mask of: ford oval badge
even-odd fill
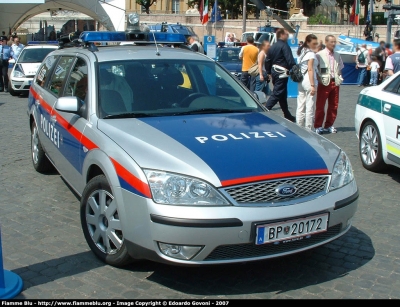
[[[279,196],[284,197],[288,197],[293,195],[297,192],[297,188],[293,185],[288,184],[286,185],[281,185],[276,188],[275,191]]]

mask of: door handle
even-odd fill
[[[387,103],[385,103],[384,106],[384,110],[385,112],[389,112],[391,108],[391,105]]]
[[[50,117],[50,121],[54,124],[57,122],[57,118],[56,115],[54,115]]]

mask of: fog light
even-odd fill
[[[158,242],[159,248],[161,252],[165,255],[173,258],[185,260],[189,260],[193,258],[203,247],[204,246],[189,246],[173,244]]]

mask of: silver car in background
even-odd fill
[[[19,57],[16,59],[9,76],[9,86],[8,84],[9,93],[13,96],[18,96],[22,94],[28,95],[31,83],[36,73],[44,58],[51,52],[59,48],[55,45],[41,45],[29,45],[24,48],[20,53]]]
[[[332,241],[349,231],[357,207],[358,191],[349,159],[343,151],[330,141],[267,111],[243,85],[219,64],[206,56],[183,48],[169,48],[149,42],[122,46],[97,47],[89,42],[92,31],[81,34],[82,46],[60,49],[48,55],[39,69],[32,84],[28,101],[33,166],[40,172],[45,172],[54,166],[68,183],[81,197],[81,224],[88,245],[99,258],[111,265],[121,266],[139,258],[183,265],[221,264],[265,259],[300,252]],[[101,38],[119,39],[119,32],[95,32],[93,40]],[[157,38],[169,39],[168,34],[161,33]]]

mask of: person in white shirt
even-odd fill
[[[368,84],[367,75],[368,54],[368,50],[366,48],[366,44],[362,44],[360,49],[357,51],[356,58],[356,70],[357,68],[359,72],[358,74],[358,78],[357,83],[359,87],[364,85],[364,86]]]
[[[318,61],[316,57],[316,52],[318,48],[318,38],[313,34],[309,34],[306,38],[303,44],[299,49],[297,53],[299,57],[298,62],[304,75],[303,81],[298,83],[297,111],[296,112],[296,123],[300,126],[304,127],[307,129],[312,130],[314,125],[315,105],[316,91],[318,82],[317,79],[317,73]]]
[[[14,59],[17,59],[20,53],[25,46],[21,43],[20,42],[19,37],[15,37],[14,40],[14,42],[11,47],[13,51],[14,55],[13,54]]]
[[[371,73],[369,85],[377,85],[379,73],[379,70],[380,66],[377,60],[377,57],[375,56],[373,56],[371,57],[372,61],[370,65],[370,75]]]

